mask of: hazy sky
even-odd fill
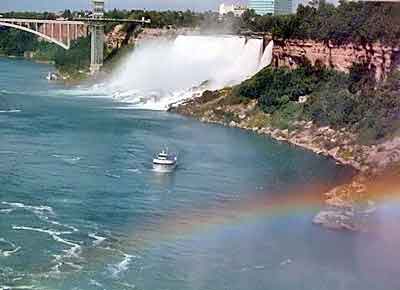
[[[246,0],[188,0],[106,0],[106,5],[107,9],[118,8],[124,8],[133,9],[137,8],[156,9],[176,9],[183,10],[181,9],[202,10],[216,10],[220,3],[224,2],[227,3],[231,2],[235,3],[239,2],[246,3]],[[56,11],[66,9],[86,9],[90,8],[89,0],[0,0],[0,11],[20,10],[24,11],[31,10],[39,10]],[[294,4],[300,1],[305,1],[303,0],[293,0]]]

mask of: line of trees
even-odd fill
[[[297,10],[296,14],[289,15],[269,16],[260,16],[255,14],[254,11],[247,11],[242,18],[242,28],[246,28],[258,32],[270,32],[276,38],[289,39],[287,38],[308,39],[313,39],[321,41],[331,41],[339,43],[347,42],[351,41],[361,43],[368,43],[378,41],[389,43],[398,42],[400,38],[400,3],[356,1],[358,2],[341,0],[338,6],[336,6],[323,0],[318,1],[314,1],[313,5],[306,6],[300,5]]]

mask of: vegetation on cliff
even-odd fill
[[[373,77],[363,64],[355,64],[349,74],[345,74],[319,67],[312,67],[308,64],[291,71],[287,68],[266,68],[250,79],[235,87],[232,93],[236,98],[245,101],[251,99],[256,99],[261,109],[271,116],[272,125],[281,128],[288,128],[297,120],[311,120],[320,125],[339,129],[344,128],[358,133],[362,142],[370,143],[395,134],[399,126],[400,106],[400,73],[394,73],[384,82],[378,85],[374,82]]]

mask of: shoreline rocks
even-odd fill
[[[366,231],[369,216],[376,210],[374,202],[370,201],[374,206],[365,207],[358,204],[365,203],[367,196],[366,182],[377,176],[392,164],[400,161],[400,137],[382,143],[378,145],[360,145],[355,134],[345,129],[335,130],[329,127],[320,127],[310,121],[297,121],[292,123],[289,129],[281,129],[273,127],[267,122],[269,116],[258,108],[256,101],[251,101],[247,103],[231,104],[224,99],[229,98],[230,90],[224,89],[215,94],[214,100],[206,100],[199,97],[189,100],[182,104],[170,109],[170,111],[197,119],[203,122],[218,124],[235,128],[239,128],[270,137],[280,142],[285,142],[311,151],[316,154],[332,158],[338,164],[354,168],[356,173],[352,180],[347,184],[339,186],[324,194],[326,207],[315,216],[313,223],[330,229],[354,231]]]

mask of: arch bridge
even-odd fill
[[[88,30],[89,26],[87,22],[79,21],[51,20],[23,19],[4,18],[0,18],[0,26],[3,26],[21,30],[34,34],[41,38],[45,40],[53,43],[67,50],[70,48],[72,41],[82,37],[88,36]]]
[[[4,26],[21,30],[34,34],[46,40],[54,43],[67,50],[70,48],[72,40],[87,36],[90,31],[91,37],[91,72],[94,74],[100,71],[101,67],[103,66],[104,52],[104,27],[105,23],[129,23],[139,25],[143,25],[152,22],[143,18],[141,20],[129,19],[113,19],[104,17],[104,4],[105,0],[91,0],[93,7],[91,18],[77,18],[76,21],[58,20],[21,19],[0,18],[0,26]]]

